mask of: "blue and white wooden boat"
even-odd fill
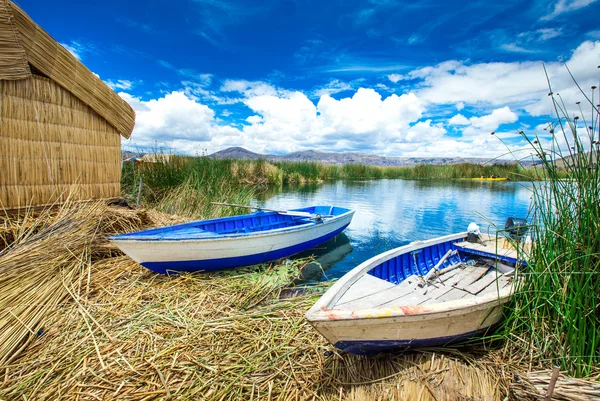
[[[419,241],[386,252],[369,259],[349,272],[334,284],[306,314],[306,319],[325,337],[338,348],[352,353],[367,354],[407,347],[438,346],[461,341],[484,332],[501,320],[503,306],[509,299],[519,281],[516,277],[514,266],[521,263],[521,256],[504,237],[481,235],[482,243],[467,242],[468,233],[464,232],[424,241]]]
[[[150,270],[163,274],[182,272],[212,271],[265,263],[292,255],[312,248],[336,236],[350,224],[354,211],[336,206],[313,206],[284,212],[260,211],[249,214],[193,222],[114,236],[108,238],[127,255]]]

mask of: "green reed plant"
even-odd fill
[[[548,124],[546,135],[536,134],[531,138],[522,133],[534,151],[542,166],[538,171],[545,180],[532,183],[533,233],[534,240],[529,263],[522,286],[515,296],[513,306],[504,325],[503,334],[510,339],[509,345],[515,345],[516,354],[530,363],[555,364],[577,376],[587,376],[598,371],[600,359],[600,198],[598,108],[594,98],[596,87],[592,87],[591,98],[581,91],[585,106],[578,102],[578,111],[574,115],[549,85],[556,119]]]
[[[164,162],[135,164],[125,163],[122,178],[122,189],[125,196],[131,199],[136,199],[141,177],[141,202],[143,206],[155,208],[161,211],[190,218],[205,218],[221,216],[225,214],[236,214],[239,210],[216,208],[210,204],[215,201],[246,204],[255,196],[255,186],[244,183],[239,177],[232,177],[233,160],[216,160],[203,157],[181,157],[175,156]],[[259,170],[265,166],[258,166]]]
[[[169,191],[156,203],[152,206],[156,209],[166,213],[179,215],[187,218],[194,219],[220,217],[228,215],[235,215],[243,212],[243,209],[235,208],[226,208],[216,207],[210,202],[225,202],[239,204],[249,204],[256,194],[251,187],[232,185],[230,181],[223,180],[212,183],[208,183],[208,179],[197,176],[197,173],[192,173],[185,182]]]
[[[289,183],[298,182],[300,176],[302,181],[319,182],[328,179],[326,166],[320,163],[310,162],[278,162],[274,165],[283,172],[284,182]]]

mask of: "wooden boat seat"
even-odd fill
[[[497,254],[498,259],[515,263],[518,260],[523,260],[526,255],[522,249],[519,253],[505,237],[485,236],[483,236],[483,242],[479,243],[475,243],[464,241],[454,243],[454,245],[459,251],[484,256],[490,256],[490,254]]]
[[[399,286],[392,283],[368,274],[365,274],[338,300],[337,305],[343,304],[368,297],[378,293],[393,289]]]
[[[336,303],[333,308],[348,310],[371,309],[399,306],[428,304],[446,302],[462,298],[479,296],[494,292],[511,284],[511,275],[505,275],[488,266],[483,266],[468,266],[454,269],[432,279],[426,284],[422,277],[414,275],[407,278],[397,285],[391,283],[366,274],[354,283]]]

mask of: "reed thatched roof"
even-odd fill
[[[16,80],[29,78],[32,74],[32,69],[37,73],[48,77],[66,89],[90,107],[107,121],[125,138],[129,138],[133,129],[135,121],[135,113],[128,103],[120,97],[99,78],[88,69],[68,51],[39,26],[23,11],[13,3],[7,0],[0,0],[0,80]]]

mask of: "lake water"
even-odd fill
[[[531,193],[528,183],[472,181],[468,180],[440,181],[373,180],[369,181],[342,181],[298,187],[286,187],[264,193],[258,201],[261,206],[276,209],[290,209],[313,205],[335,205],[355,210],[353,221],[343,233],[334,239],[299,256],[316,255],[315,262],[305,268],[304,280],[310,282],[338,278],[367,259],[382,252],[414,241],[432,238],[466,230],[469,222],[476,222],[483,232],[495,233],[495,227],[503,228],[507,216],[526,217],[529,209]]]

